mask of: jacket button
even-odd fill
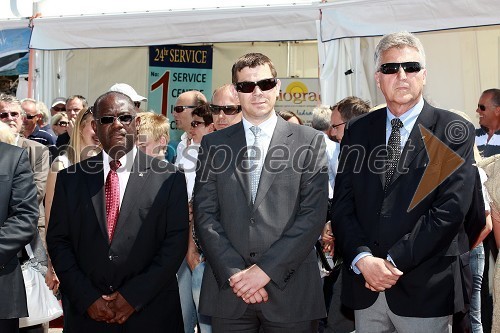
[[[113,261],[113,256],[111,255],[109,255],[109,260],[112,261]]]
[[[254,218],[250,218],[250,221],[253,225],[255,223],[255,219]]]
[[[256,256],[255,255],[255,252],[251,252],[250,255],[252,257]]]

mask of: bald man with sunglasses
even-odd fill
[[[325,145],[322,133],[311,128],[290,123],[277,116],[274,108],[280,89],[280,83],[274,65],[268,57],[259,53],[250,53],[238,58],[232,69],[233,93],[238,96],[242,111],[242,121],[234,125],[204,136],[200,147],[194,197],[195,230],[207,260],[200,297],[200,313],[211,316],[213,332],[290,332],[317,332],[319,319],[326,316],[321,282],[314,245],[322,229],[327,208],[328,180]]]
[[[241,109],[239,102],[239,98],[232,88],[232,84],[225,84],[214,91],[212,98],[212,102],[209,106],[212,114],[214,125],[216,130],[220,130],[240,122],[242,118]]]

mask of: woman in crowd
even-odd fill
[[[48,228],[48,224],[50,217],[50,212],[52,204],[57,176],[59,171],[99,153],[101,149],[99,141],[91,125],[92,118],[92,108],[84,109],[78,114],[70,141],[66,151],[61,155],[56,157],[51,166],[47,180],[45,203],[45,208],[46,228]],[[54,271],[51,263],[49,259],[49,265],[46,277],[46,282],[50,289],[56,293],[59,286],[59,281]]]
[[[278,114],[280,116],[285,120],[289,122],[301,125],[303,125],[303,122],[301,118],[293,112],[291,111],[285,110],[281,110],[283,111],[279,111]]]
[[[67,132],[68,118],[66,113],[64,112],[58,112],[52,117],[51,122],[51,126],[56,136],[58,136],[62,134]]]

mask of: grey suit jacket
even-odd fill
[[[47,267],[47,255],[45,241],[45,215],[44,200],[46,188],[46,184],[49,168],[49,151],[47,147],[35,141],[20,137],[17,142],[17,146],[26,149],[30,162],[31,168],[33,172],[34,179],[37,191],[37,198],[39,210],[38,226],[38,230],[30,244],[32,248],[34,255],[38,262]]]
[[[35,233],[38,216],[38,210],[36,198],[36,189],[27,154],[23,149],[4,143],[0,143],[0,319],[17,318],[28,316],[23,278],[17,254],[25,245],[31,241]]]
[[[266,319],[277,322],[296,322],[326,317],[321,283],[314,246],[324,224],[328,197],[328,179],[324,140],[322,134],[308,127],[291,124],[279,118],[266,157],[254,205],[251,201],[248,172],[243,169],[247,161],[244,155],[247,149],[243,123],[238,124],[203,137],[199,153],[198,169],[194,193],[195,228],[208,263],[204,275],[200,299],[201,313],[222,318],[239,318],[246,310],[247,304],[235,295],[229,285],[228,280],[232,275],[254,264],[258,265],[272,280],[264,287],[270,296],[268,302],[259,304]]]

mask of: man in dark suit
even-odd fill
[[[35,234],[38,217],[38,210],[36,189],[27,153],[23,149],[4,143],[0,143],[0,269],[0,332],[4,333],[19,332],[19,318],[28,316],[25,288],[18,255],[25,245],[30,242]],[[4,103],[0,101],[0,114],[11,111],[5,107]]]
[[[343,252],[344,261],[342,302],[355,310],[356,332],[446,332],[450,329],[451,315],[464,306],[459,257],[461,253],[458,240],[464,236],[463,221],[471,201],[474,182],[473,156],[474,130],[472,125],[453,113],[432,107],[423,100],[422,93],[426,78],[425,57],[422,44],[413,34],[402,32],[384,36],[376,48],[376,81],[387,102],[387,108],[376,110],[349,123],[342,140],[342,149],[335,189],[332,219],[334,234]]]
[[[107,92],[98,98],[94,105],[94,119],[92,125],[103,147],[104,152],[62,171],[58,175],[47,237],[49,252],[55,270],[61,282],[61,289],[70,302],[69,323],[71,332],[155,332],[183,332],[183,327],[176,274],[187,250],[188,230],[188,211],[185,178],[173,165],[146,155],[135,147],[137,126],[140,122],[133,101],[127,96],[118,92]]]
[[[195,229],[208,262],[204,273],[200,301],[200,313],[211,316],[213,332],[284,332],[316,332],[319,319],[326,316],[321,283],[314,246],[323,226],[327,207],[328,179],[324,140],[321,133],[310,128],[289,123],[276,116],[274,106],[281,86],[275,68],[268,56],[258,53],[251,53],[238,58],[232,69],[232,80],[241,104],[243,117],[242,122],[205,136],[201,143],[194,197]]]

